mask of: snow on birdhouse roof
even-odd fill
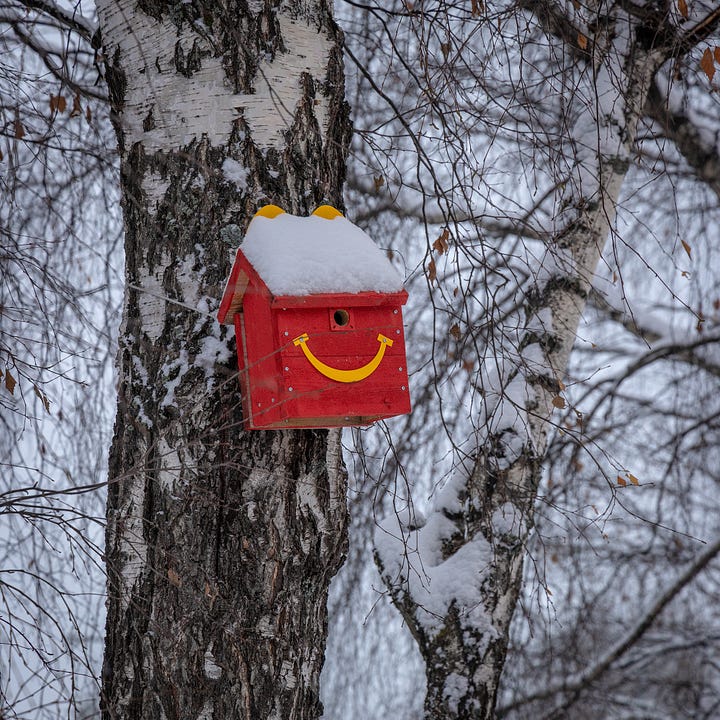
[[[386,293],[402,291],[402,279],[385,254],[365,232],[331,208],[324,206],[329,212],[302,217],[283,212],[272,217],[257,214],[251,222],[240,249],[265,283],[273,295],[294,295],[301,296],[320,293],[357,293],[371,291]]]

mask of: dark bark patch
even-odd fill
[[[143,129],[146,133],[156,128],[156,124],[153,112],[154,106],[152,106],[143,120]]]

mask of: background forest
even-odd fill
[[[702,0],[638,1],[341,2],[333,10],[345,40],[346,93],[353,125],[345,188],[346,215],[386,250],[411,295],[405,314],[413,414],[341,435],[349,477],[350,538],[347,561],[330,588],[330,633],[320,689],[326,718],[370,718],[473,717],[469,685],[460,665],[475,662],[480,636],[469,630],[467,644],[436,680],[432,660],[445,652],[430,629],[464,604],[468,616],[492,594],[510,626],[508,653],[485,644],[500,678],[495,715],[504,718],[712,718],[720,716],[720,345],[720,8]],[[108,464],[116,401],[116,358],[124,294],[165,290],[131,287],[124,271],[120,165],[95,7],[84,0],[1,0],[0,16],[0,716],[11,718],[97,718],[105,627],[104,530]],[[471,551],[492,516],[494,569],[479,585],[456,553]],[[507,489],[478,498],[473,487],[482,471]],[[201,320],[214,318],[217,308],[208,299],[189,309]],[[203,12],[205,2],[171,3],[178,13]],[[216,365],[233,366],[229,350]],[[169,375],[166,393],[181,381]]]

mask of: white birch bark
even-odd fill
[[[344,89],[340,34],[323,0],[297,4],[147,0],[98,0],[106,72],[120,149],[126,236],[126,293],[119,354],[119,405],[111,457],[107,531],[108,613],[102,696],[104,718],[277,718],[316,718],[322,713],[317,686],[324,656],[327,587],[343,559],[346,536],[346,481],[338,440],[324,431],[243,433],[234,339],[214,318],[234,250],[256,207],[270,201],[301,215],[326,202],[341,207],[345,159],[350,130]]]

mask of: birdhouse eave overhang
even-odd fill
[[[222,324],[233,324],[235,315],[241,311],[244,297],[248,291],[258,292],[269,295],[269,290],[254,268],[249,262],[240,249],[238,249],[230,276],[225,289],[218,312],[218,321]]]
[[[398,292],[390,293],[384,293],[373,291],[367,291],[355,293],[316,293],[305,295],[288,295],[272,296],[270,304],[273,309],[295,308],[314,308],[346,305],[356,307],[371,307],[391,305],[403,305],[407,302],[408,294],[405,289]]]
[[[235,315],[241,311],[246,294],[252,292],[259,293],[267,297],[271,308],[275,309],[290,308],[312,308],[345,305],[357,307],[374,307],[392,305],[405,305],[409,295],[404,288],[394,292],[380,292],[372,290],[352,293],[323,292],[300,295],[273,295],[261,277],[240,249],[238,249],[233,267],[225,289],[218,313],[218,321],[223,324],[233,324]]]

